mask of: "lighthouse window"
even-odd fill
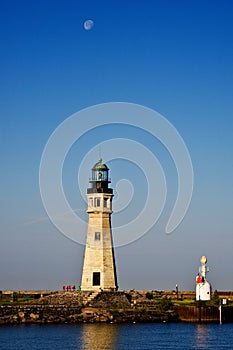
[[[100,198],[95,198],[95,206],[99,207],[100,205]]]
[[[101,233],[99,232],[95,232],[95,240],[100,240],[101,236]]]
[[[108,202],[107,198],[104,198],[104,207],[107,208],[107,202]]]

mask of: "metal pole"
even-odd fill
[[[222,323],[222,311],[221,298],[220,300],[219,303],[220,301],[219,312],[219,321],[221,325]]]
[[[176,297],[178,301],[178,285],[176,283]]]

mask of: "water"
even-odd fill
[[[215,324],[204,325],[190,324],[166,324],[125,324],[121,325],[111,324],[92,324],[70,325],[50,325],[4,326],[0,326],[0,349],[9,350],[15,349],[20,350],[44,350],[48,349],[63,350],[73,349],[88,350],[127,350],[131,349],[136,350],[154,350],[175,349],[184,350],[195,349],[216,350],[233,349],[233,324],[225,324],[221,325]]]

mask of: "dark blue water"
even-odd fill
[[[68,349],[95,350],[106,350],[113,349],[126,350],[131,349],[135,350],[174,349],[184,350],[195,349],[216,350],[233,349],[233,324],[227,324],[219,325],[215,324],[207,325],[185,324],[166,324],[125,324],[121,325],[111,324],[93,324],[71,325],[50,325],[42,326],[38,325],[22,326],[0,326],[0,349],[9,350],[15,349],[22,350],[47,349],[64,350]]]

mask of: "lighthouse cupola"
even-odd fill
[[[106,164],[102,163],[102,158],[100,158],[98,162],[93,166],[92,170],[92,174],[91,178],[89,182],[92,184],[91,188],[88,188],[87,193],[112,193],[112,189],[108,188],[108,184],[111,182],[108,175],[109,169]]]

